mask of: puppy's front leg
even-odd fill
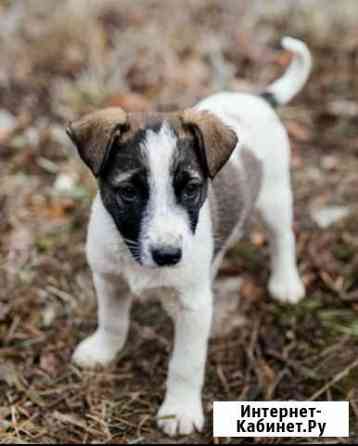
[[[201,394],[204,378],[208,339],[210,331],[212,316],[212,292],[209,285],[205,288],[199,286],[196,290],[186,291],[183,295],[175,315],[175,338],[173,354],[169,366],[166,397],[158,413],[158,424],[166,434],[173,436],[177,434],[189,434],[196,430],[201,431],[204,424],[204,417],[201,398]]]
[[[97,365],[105,365],[114,359],[116,354],[122,349],[126,340],[129,326],[129,315],[132,299],[129,290],[121,277],[94,273],[94,282],[97,294],[98,304],[98,327],[95,333],[80,343],[73,355],[73,361],[77,364],[83,367],[93,367]]]

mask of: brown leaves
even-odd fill
[[[105,99],[103,106],[106,107],[119,107],[123,108],[126,112],[133,112],[150,111],[152,108],[151,103],[142,95],[135,93],[129,93],[125,94],[115,94]]]
[[[285,122],[286,127],[290,137],[297,141],[297,142],[301,142],[306,143],[312,140],[312,130],[311,130],[305,125],[297,121],[291,120]]]
[[[286,30],[304,39],[314,53],[314,72],[299,96],[284,108],[280,108],[293,148],[293,190],[295,201],[295,226],[299,268],[307,286],[307,298],[295,308],[277,304],[268,297],[269,260],[267,233],[253,223],[246,238],[227,255],[216,286],[220,337],[210,342],[204,399],[207,413],[213,400],[236,399],[307,399],[318,394],[320,399],[345,399],[351,401],[351,427],[356,433],[358,416],[357,383],[358,240],[357,199],[358,184],[357,69],[357,2],[308,2],[261,2],[258,8],[250,2],[191,0],[187,2],[134,2],[70,0],[54,8],[52,2],[0,2],[0,230],[0,443],[87,443],[159,443],[165,440],[153,421],[164,394],[168,357],[172,347],[172,327],[163,312],[153,303],[135,305],[129,343],[110,370],[80,371],[69,363],[75,344],[95,329],[96,308],[91,278],[84,254],[90,198],[95,192],[94,184],[76,159],[63,130],[63,123],[102,106],[119,106],[129,111],[171,110],[192,107],[199,99],[222,89],[256,91],[281,74],[290,63],[290,53],[272,48]],[[352,214],[326,228],[316,227],[309,210],[329,206],[348,206]],[[213,442],[210,426],[202,433],[179,440],[185,443]]]
[[[40,368],[49,374],[55,377],[60,368],[60,364],[59,359],[54,352],[45,352],[41,355],[40,360]]]
[[[51,222],[63,223],[69,220],[71,213],[75,206],[75,202],[72,198],[60,197],[62,198],[51,199],[47,201],[43,201],[33,202],[31,205],[31,210],[35,216],[39,219],[45,219]]]

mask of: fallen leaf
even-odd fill
[[[295,138],[297,141],[302,142],[307,142],[311,140],[312,136],[311,131],[303,124],[297,121],[291,120],[285,123],[290,137]]]
[[[320,228],[326,228],[334,224],[348,216],[350,212],[350,208],[346,206],[329,206],[311,210],[311,217]]]
[[[129,112],[150,111],[152,107],[149,101],[143,96],[136,93],[128,93],[124,94],[120,94],[114,95],[104,100],[104,106],[111,107],[120,107]]]

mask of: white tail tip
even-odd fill
[[[310,51],[303,41],[287,36],[282,38],[281,44],[283,48],[293,53],[293,59],[283,76],[271,84],[266,91],[272,94],[277,102],[280,104],[284,104],[288,102],[302,89],[308,78],[312,68],[312,59]]]

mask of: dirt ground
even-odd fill
[[[314,71],[307,85],[294,101],[279,111],[289,131],[292,147],[292,166],[295,201],[295,230],[297,235],[299,267],[307,287],[307,298],[294,307],[273,303],[267,292],[268,265],[267,236],[255,221],[244,238],[227,256],[220,274],[221,280],[242,276],[235,327],[228,334],[211,340],[204,392],[204,402],[208,422],[203,433],[174,440],[180,443],[212,443],[211,413],[213,400],[350,400],[350,438],[341,442],[358,441],[358,50],[357,1],[330,2],[323,0],[292,1],[136,0],[104,1],[4,0],[0,2],[0,406],[0,443],[71,443],[94,442],[131,443],[163,443],[169,441],[156,429],[155,416],[163,397],[168,358],[172,344],[172,326],[158,304],[138,304],[134,309],[129,341],[114,365],[107,369],[83,372],[69,362],[75,345],[96,328],[94,292],[84,253],[86,226],[95,185],[86,169],[80,164],[63,130],[64,123],[94,108],[113,104],[132,110],[149,109],[170,110],[190,106],[203,97],[221,89],[246,90],[265,85],[283,72],[291,57],[278,49],[279,39],[286,34],[303,38],[314,53]],[[335,209],[341,214],[331,225],[318,219]],[[251,439],[252,443],[277,443],[278,439]],[[231,443],[228,438],[214,443]]]

